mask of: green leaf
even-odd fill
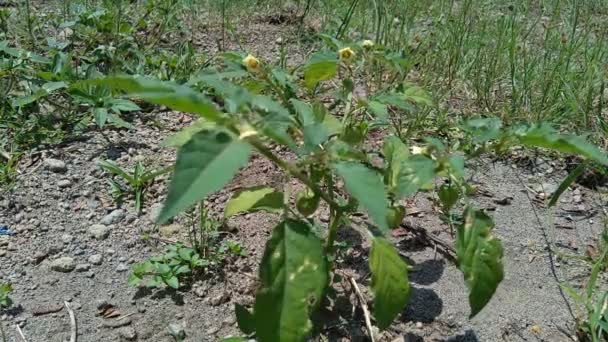
[[[371,112],[378,121],[384,123],[384,122],[388,122],[389,118],[389,115],[387,105],[377,101],[368,101],[367,106],[368,110]]]
[[[165,280],[165,283],[169,286],[174,289],[178,289],[179,287],[179,281],[177,277],[176,276],[172,276]]]
[[[336,75],[338,67],[338,59],[336,54],[332,52],[319,52],[314,54],[304,67],[304,79],[306,87],[310,89],[314,88],[320,81],[328,80],[332,78]]]
[[[255,333],[255,318],[253,314],[246,308],[242,305],[238,304],[235,304],[235,311],[237,322],[239,327],[243,333],[249,335]]]
[[[394,192],[398,187],[401,174],[409,156],[409,151],[406,145],[398,138],[394,136],[392,136],[385,139],[382,151],[387,164],[385,174],[385,182],[390,192]]]
[[[458,200],[460,196],[460,191],[458,187],[454,184],[444,184],[439,188],[438,195],[440,200],[443,207],[445,211],[451,210]]]
[[[285,220],[274,228],[271,238],[267,243],[260,267],[259,276],[260,286],[256,295],[255,309],[256,336],[259,342],[289,342],[304,341],[312,327],[309,315],[319,304],[328,280],[328,268],[321,242],[310,230],[306,223],[293,220]]]
[[[199,93],[188,87],[178,85],[168,82],[162,82],[150,79],[130,77],[107,77],[109,78],[84,81],[82,82],[86,84],[99,84],[126,91],[129,95],[141,98],[155,104],[164,105],[174,110],[179,111],[199,114],[199,115],[212,121],[218,121],[221,117],[221,113],[212,102]]]
[[[420,104],[428,106],[431,106],[433,103],[432,99],[426,90],[418,86],[410,86],[404,90],[403,94],[405,99],[411,102],[416,104]]]
[[[535,147],[542,147],[565,153],[571,153],[576,154],[597,162],[608,167],[608,158],[605,152],[601,150],[594,145],[586,141],[583,137],[557,133],[549,124],[541,124],[532,126],[523,126],[514,130],[515,135],[523,145]]]
[[[243,212],[268,211],[273,212],[282,211],[284,203],[283,200],[283,193],[275,191],[273,188],[267,187],[256,187],[252,188],[244,189],[233,195],[226,205],[224,215],[227,218]]]
[[[501,134],[502,122],[500,119],[493,117],[489,118],[482,118],[474,119],[466,121],[463,125],[463,129],[472,135],[474,141],[478,143],[482,143],[499,138],[500,134]]]
[[[375,237],[370,252],[369,265],[372,276],[372,280],[371,287],[374,294],[374,315],[376,319],[378,327],[382,330],[387,328],[395,318],[404,308],[409,298],[410,292],[410,287],[407,275],[407,266],[391,243],[387,240],[383,238]]]
[[[161,142],[161,146],[168,147],[180,147],[187,143],[195,134],[201,131],[206,130],[211,130],[215,128],[216,124],[207,120],[200,118],[189,126],[183,129],[177,133],[167,138]]]
[[[142,109],[138,106],[138,105],[131,101],[126,99],[113,99],[109,101],[109,103],[113,109],[123,112],[134,111]]]
[[[220,130],[213,131],[202,131],[195,134],[190,141],[181,148],[178,153],[174,174],[169,188],[169,192],[163,208],[157,219],[159,223],[164,223],[172,217],[204,198],[209,194],[220,189],[232,178],[237,171],[247,163],[251,148],[248,144],[235,138],[228,133]]]
[[[414,193],[431,182],[435,176],[435,170],[436,162],[424,155],[412,155],[403,164],[399,173],[399,179],[396,187],[394,191],[397,197],[398,198],[402,198],[413,193]]]
[[[575,169],[570,172],[568,176],[564,179],[555,192],[554,192],[548,205],[549,207],[553,207],[557,202],[559,198],[563,193],[563,192],[567,190],[570,185],[575,182],[578,177],[583,173],[586,167],[586,163],[584,162],[578,165]]]
[[[481,211],[475,210],[469,207],[465,210],[464,217],[464,223],[458,227],[456,241],[456,250],[458,265],[459,269],[463,272],[465,280],[470,291],[469,298],[469,302],[471,309],[471,317],[475,316],[490,300],[499,284],[502,280],[504,275],[502,260],[503,254],[503,249],[499,240],[490,235],[493,225],[491,218]]]
[[[103,128],[105,124],[107,121],[108,116],[108,112],[106,108],[98,107],[93,109],[95,121],[96,123],[99,128]]]
[[[383,231],[388,230],[388,224],[386,220],[387,212],[387,193],[384,185],[378,173],[368,168],[361,164],[353,162],[341,162],[333,165],[337,172],[344,180],[346,189],[355,198],[367,209],[371,218],[378,226]]]

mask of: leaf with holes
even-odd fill
[[[309,316],[319,303],[328,280],[328,268],[321,242],[311,231],[306,223],[293,220],[285,220],[274,228],[271,238],[267,243],[260,267],[259,276],[260,287],[257,292],[254,310],[256,338],[261,342],[290,341],[304,341],[312,327]]]
[[[163,223],[180,212],[206,197],[210,193],[221,189],[248,160],[251,148],[248,144],[221,130],[203,130],[192,136],[191,140],[179,150],[175,166],[174,174],[169,188],[169,192],[163,208],[158,218],[158,223]]]
[[[372,281],[371,285],[374,296],[374,313],[379,329],[386,329],[404,308],[409,298],[410,292],[410,287],[407,275],[407,266],[391,243],[386,239],[377,237],[373,239],[373,244],[370,252],[369,265],[372,275]]]
[[[469,207],[464,212],[464,223],[457,228],[456,250],[458,265],[463,274],[469,290],[469,302],[471,309],[471,317],[475,316],[490,300],[504,275],[502,259],[503,255],[503,249],[500,241],[491,235],[493,224],[492,219],[484,213]]]

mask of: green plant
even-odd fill
[[[598,247],[599,251],[598,255],[587,260],[591,263],[591,271],[585,287],[580,293],[567,283],[560,284],[564,290],[577,306],[577,334],[581,341],[590,341],[594,342],[603,341],[608,338],[608,290],[601,287],[598,281],[602,272],[606,269],[606,263],[608,259],[608,229],[604,228]]]
[[[100,161],[99,166],[105,171],[114,176],[118,176],[131,188],[127,191],[124,187],[113,179],[109,180],[113,196],[119,203],[125,192],[129,191],[134,195],[136,212],[140,213],[142,209],[145,191],[149,185],[150,185],[154,182],[155,178],[168,172],[173,168],[169,167],[159,170],[146,170],[141,162],[138,161],[135,165],[134,169],[130,172],[123,169],[115,163],[109,160],[104,161]]]
[[[386,236],[394,222],[388,222],[389,208],[398,207],[399,201],[419,191],[432,191],[434,179],[442,179],[454,189],[440,190],[439,199],[446,211],[453,210],[456,202],[464,202],[463,222],[456,224],[455,248],[458,265],[468,286],[471,317],[479,313],[491,298],[503,277],[502,248],[500,241],[491,235],[493,223],[490,217],[473,207],[466,198],[465,161],[487,152],[498,153],[514,145],[545,148],[577,154],[607,166],[608,159],[604,153],[580,137],[561,134],[548,125],[520,125],[505,129],[500,120],[491,118],[467,121],[461,128],[466,136],[463,144],[448,145],[433,137],[425,138],[423,147],[411,153],[406,141],[393,136],[385,138],[380,150],[368,150],[363,143],[371,138],[369,132],[392,128],[384,119],[390,110],[405,116],[409,107],[427,101],[410,85],[400,82],[381,84],[362,96],[355,93],[357,81],[370,84],[362,70],[369,70],[368,62],[377,60],[358,48],[351,48],[336,40],[339,50],[315,53],[307,63],[290,71],[265,64],[252,56],[226,54],[223,69],[211,74],[204,73],[191,79],[187,86],[141,78],[109,78],[102,82],[154,103],[165,105],[175,110],[197,113],[202,119],[173,138],[179,150],[167,200],[157,220],[162,223],[223,187],[248,161],[253,150],[259,153],[305,187],[304,193],[297,196],[296,208],[288,205],[283,192],[269,187],[257,187],[240,191],[226,205],[226,216],[259,210],[280,213],[281,221],[273,230],[260,265],[259,286],[253,311],[239,312],[253,321],[244,332],[260,341],[304,341],[311,328],[310,315],[319,305],[331,280],[338,229],[353,229],[372,242],[369,259],[376,325],[381,329],[387,328],[407,303],[410,292],[406,263]],[[317,210],[320,200],[330,212],[328,227],[320,227],[309,217]],[[354,228],[348,218],[360,208],[366,209],[371,224]],[[281,145],[294,157],[292,161],[276,154],[271,146]],[[399,71],[389,64],[385,70],[391,75]],[[318,99],[330,97],[330,105],[326,106]],[[221,99],[218,106],[209,100],[211,96]]]
[[[0,309],[7,308],[11,306],[13,302],[11,298],[9,296],[10,294],[13,290],[12,285],[9,283],[4,283],[0,284]]]
[[[202,258],[194,249],[186,247],[183,244],[177,243],[168,246],[164,254],[160,256],[153,257],[146,261],[133,266],[128,281],[129,285],[134,286],[159,287],[165,285],[175,289],[179,288],[185,278],[191,276],[196,269],[208,267],[211,263],[206,259]]]

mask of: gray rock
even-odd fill
[[[116,209],[101,219],[100,223],[106,225],[106,226],[120,222],[125,216],[126,214],[124,210],[120,209]]]
[[[74,259],[69,257],[62,257],[52,261],[50,266],[53,271],[67,273],[73,271],[76,267],[76,263]]]
[[[101,265],[103,261],[103,256],[100,254],[93,254],[95,255],[91,255],[88,259],[88,262],[94,265]]]
[[[137,338],[137,334],[134,328],[132,327],[123,327],[118,330],[118,335],[123,339],[127,341],[135,341]]]
[[[61,239],[64,244],[68,244],[72,242],[73,240],[73,236],[69,234],[63,234],[61,238]]]
[[[44,160],[44,164],[46,168],[53,172],[58,173],[63,173],[67,171],[67,167],[65,163],[62,161],[57,159],[49,158]]]
[[[121,263],[117,266],[116,271],[119,272],[125,272],[129,270],[129,266],[123,263]]]
[[[72,183],[71,182],[70,180],[64,179],[66,180],[61,180],[57,183],[60,189],[61,188],[66,188],[70,187]]]
[[[109,235],[110,233],[110,229],[104,225],[98,224],[96,224],[89,227],[89,234],[94,238],[98,240],[102,240],[106,239]]]
[[[90,270],[91,266],[90,264],[86,263],[84,264],[77,264],[75,270],[77,272],[86,272]]]
[[[178,339],[183,340],[186,336],[185,328],[184,328],[183,324],[179,323],[170,323],[167,328],[170,335]]]

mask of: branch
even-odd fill
[[[75,315],[73,311],[70,307],[66,300],[65,302],[64,300],[64,304],[68,312],[70,317],[71,331],[70,342],[76,342],[77,338],[77,328]]]

